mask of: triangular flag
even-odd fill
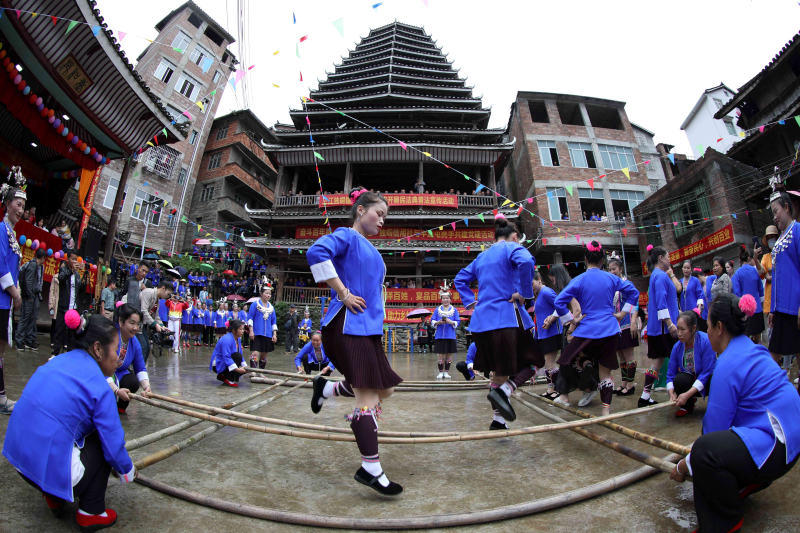
[[[430,153],[426,152],[422,152],[424,155],[428,157],[432,157]]]
[[[21,18],[21,10],[17,9],[15,11],[19,20],[20,16]]]
[[[69,34],[69,32],[73,30],[76,25],[80,23],[77,21],[70,21],[70,22],[67,29],[65,33],[65,35]]]
[[[202,101],[198,100],[195,104],[197,106],[201,109],[202,112],[204,112],[204,105]]]
[[[375,9],[382,5],[383,3],[384,2],[379,2],[372,5],[372,8]]]
[[[456,228],[456,222],[451,222],[450,224],[453,230],[454,232]]]
[[[238,83],[242,80],[245,75],[245,71],[242,69],[236,71],[236,82]]]
[[[300,58],[299,45],[299,43],[296,43],[296,55],[299,59]]]
[[[502,203],[501,207],[505,207],[507,205],[513,203],[508,199],[507,199]]]
[[[272,83],[272,86],[276,88],[280,88],[280,86],[274,83]]]
[[[470,219],[467,218],[463,219],[465,226],[469,227],[469,220]]]
[[[542,243],[543,245],[547,245],[547,243],[548,239],[546,238],[542,238]]]
[[[475,190],[476,193],[481,191],[481,190],[485,188],[486,187],[482,184],[478,184]]]
[[[122,31],[118,31],[118,39],[120,42],[124,39],[127,34],[127,33]]]
[[[280,51],[281,50],[276,50],[273,52],[273,56],[278,55]]]
[[[758,127],[759,131],[759,132],[763,133],[765,129],[765,125],[762,125]]]
[[[626,168],[622,168],[621,170],[628,180],[630,180],[630,172],[628,167],[624,167]]]
[[[303,35],[305,36],[300,37],[299,42],[301,42],[301,43],[307,40],[308,39],[308,35]]]
[[[149,140],[146,144],[152,147],[154,147],[153,142],[152,144]]]
[[[800,115],[797,115],[793,117],[798,125],[799,127],[800,125]]]
[[[438,229],[440,232],[443,231],[443,226],[439,226]]]
[[[92,27],[92,32],[94,36],[97,36],[101,28],[99,25],[96,25]]]
[[[480,246],[482,252],[483,250],[484,252],[485,246],[483,244]]]
[[[157,146],[158,146],[158,142],[157,135],[154,135],[153,139],[156,145]]]
[[[785,120],[780,120],[779,119],[778,124],[783,125],[785,125]]]
[[[478,213],[478,216],[481,221],[481,222],[485,222],[484,216],[481,212],[479,215]]]
[[[54,16],[52,16],[50,17],[54,26],[56,25],[58,21],[58,17]]]
[[[467,253],[471,253],[470,252],[471,247],[469,246],[467,246],[466,249]]]
[[[184,52],[184,50],[179,48],[173,48],[173,50],[181,54],[185,53]]]
[[[294,11],[292,14],[293,22],[293,24],[296,24],[296,17]]]
[[[699,145],[697,146],[698,150],[698,153],[702,156],[705,152],[705,148],[703,145]]]
[[[688,224],[691,225],[693,225],[694,222],[691,218],[689,221],[688,219]]]
[[[190,121],[194,119],[193,118],[191,114],[187,111],[183,111],[182,114],[183,115],[187,117]]]
[[[669,155],[668,153],[668,158],[673,165],[674,165],[675,161],[675,154],[671,153]]]
[[[737,219],[737,214],[735,213],[733,213],[732,216],[734,219]]]
[[[332,23],[342,38],[344,35],[343,20],[344,19],[340,18],[336,20],[332,22]]]
[[[719,138],[715,141],[718,143],[722,141],[723,139],[724,138]]]
[[[427,232],[430,237],[434,237],[433,236],[432,230],[428,229]]]
[[[594,180],[595,179],[591,178],[587,180],[587,182],[592,190],[594,190]]]
[[[572,186],[570,185],[566,185],[565,188],[566,190],[569,194],[571,196],[573,195]]]
[[[161,130],[165,137],[165,138],[168,137],[168,133],[166,129],[167,128],[162,128],[162,130]]]
[[[533,198],[531,197],[530,197],[526,199],[527,203],[530,204],[533,202]]]
[[[407,151],[407,147],[406,143],[402,142],[403,141],[398,141],[402,149]]]
[[[404,251],[403,250],[400,254],[402,259],[402,256],[403,258],[406,252]]]
[[[679,225],[677,224],[679,223],[674,221],[673,224],[675,226]]]
[[[628,229],[627,228],[623,228],[622,230],[623,236],[627,237],[628,233]]]
[[[322,155],[315,151],[314,154],[315,158],[319,159],[319,160],[323,161],[325,160]]]

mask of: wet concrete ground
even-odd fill
[[[409,517],[481,510],[538,499],[582,487],[639,468],[641,464],[567,430],[496,440],[431,444],[382,444],[381,462],[389,477],[405,486],[405,492],[397,499],[387,501],[351,479],[360,462],[355,443],[310,440],[224,428],[173,456],[142,471],[144,475],[165,483],[222,499],[275,509],[328,516],[375,517]],[[686,531],[696,527],[690,484],[676,484],[664,473],[582,503],[526,517],[468,528],[477,531],[506,531],[510,528],[553,532],[594,531]],[[312,529],[237,516],[187,503],[135,484],[123,486],[111,480],[106,504],[120,513],[116,529],[135,532],[232,531],[304,531]],[[492,411],[482,391],[398,392],[385,403],[381,430],[478,431],[488,429]],[[191,348],[176,356],[168,352],[147,362],[154,392],[218,407],[268,386],[244,379],[240,389],[222,388],[208,370],[209,348]],[[0,462],[0,531],[74,531],[71,519],[54,519],[39,494],[21,479],[4,458]],[[796,531],[800,516],[796,503],[800,471],[796,468],[772,487],[746,500],[745,531]],[[344,415],[353,408],[352,400],[329,400],[317,416],[309,410],[310,389],[299,389],[254,412],[260,415],[347,428]],[[675,420],[672,408],[621,419],[620,424],[687,445],[698,435],[705,404],[701,400],[694,415]],[[133,401],[122,421],[129,441],[184,420],[184,416]],[[46,350],[21,352],[11,349],[5,356],[5,380],[11,399],[17,399],[27,379],[47,358]],[[429,380],[435,375],[435,355],[402,353],[389,355],[394,369],[406,379]],[[132,452],[134,460],[177,442],[211,425],[207,421]],[[597,426],[590,429],[646,453],[662,457],[668,453]],[[515,401],[517,416],[512,428],[551,422]],[[294,372],[293,357],[280,349],[270,357],[268,368]],[[614,399],[612,411],[634,408],[638,395]],[[568,420],[576,419],[570,413],[529,400]],[[598,398],[585,410],[599,415]],[[276,389],[238,409],[280,392]],[[1,417],[0,430],[4,436],[8,418]],[[667,392],[658,392],[654,398],[664,401]],[[544,384],[526,389],[542,393]],[[457,370],[452,372],[454,382],[462,379]],[[581,393],[570,395],[574,406]],[[638,388],[644,376],[637,375]]]

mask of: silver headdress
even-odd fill
[[[448,284],[447,280],[444,280],[442,285],[440,287],[439,295],[440,297],[445,296],[445,295],[450,296],[450,290],[452,286],[452,284]]]
[[[0,199],[4,204],[11,199],[10,195],[13,194],[13,198],[20,198],[27,201],[27,196],[25,190],[27,181],[23,174],[20,166],[12,166],[5,183],[4,182],[0,188]]]
[[[780,178],[779,170],[777,166],[775,166],[773,176],[769,180],[769,184],[773,191],[770,196],[769,201],[771,202],[780,198],[780,194],[784,191],[783,184]]]

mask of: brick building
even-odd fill
[[[245,203],[249,208],[264,209],[272,207],[277,174],[260,143],[261,139],[270,138],[269,129],[249,110],[241,110],[215,119],[211,127],[208,141],[199,166],[196,185],[192,197],[188,216],[196,223],[208,227],[214,227],[237,233],[233,228],[255,230],[260,228],[245,210]],[[184,248],[188,248],[196,235],[188,231],[183,242]]]
[[[606,247],[619,250],[624,243],[626,253],[638,256],[637,240],[632,235],[622,236],[621,228],[630,222],[633,210],[651,191],[650,174],[658,184],[664,182],[659,161],[654,159],[645,165],[640,142],[647,146],[650,153],[655,153],[651,133],[638,127],[639,135],[628,119],[623,102],[582,96],[536,92],[518,92],[512,107],[508,127],[509,136],[516,139],[515,151],[502,179],[511,197],[535,199],[529,206],[541,218],[523,217],[527,235],[539,235],[548,241],[545,246],[538,246],[535,255],[539,264],[579,262],[583,260],[584,243],[590,235]],[[630,180],[621,171],[624,167],[629,172]],[[637,262],[639,257],[627,257],[628,261]],[[590,221],[593,213],[602,220]],[[588,179],[594,179],[594,189],[588,184]]]
[[[159,35],[139,56],[136,71],[166,107],[178,126],[186,131],[186,139],[168,146],[161,144],[151,147],[139,156],[127,179],[118,230],[121,235],[129,235],[129,243],[141,246],[146,219],[149,225],[145,247],[170,251],[175,241],[177,250],[183,242],[186,225],[177,223],[181,213],[185,215],[194,192],[199,165],[213,120],[230,72],[235,71],[236,59],[227,48],[235,39],[193,2],[189,0],[171,12],[156,25]],[[113,163],[104,167],[97,194],[97,212],[105,218],[109,218],[122,173],[122,163]],[[168,216],[173,206],[179,210],[178,216]]]

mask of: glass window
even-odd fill
[[[115,178],[111,178],[104,199],[103,203],[103,207],[108,209],[112,209],[119,185],[119,180]],[[120,205],[119,212],[122,212],[122,207],[123,207],[127,191],[127,186],[123,194],[122,201]]]
[[[189,142],[192,146],[193,145],[196,143],[198,135],[198,133],[196,130],[192,130],[189,137]]]
[[[228,123],[217,130],[216,139],[219,140],[226,138],[228,131],[229,126]]]
[[[587,143],[569,142],[568,145],[572,166],[578,168],[597,168],[591,144]]]
[[[163,200],[138,188],[137,190],[134,204],[131,211],[131,217],[144,221],[147,215],[147,222],[154,225],[159,225]]]
[[[556,145],[555,141],[551,141],[539,140],[538,144],[541,162],[542,166],[560,166]]]
[[[725,119],[724,118],[724,122],[728,133],[732,135],[736,135],[736,130],[733,123],[733,120],[729,118]]]
[[[218,83],[219,79],[221,78],[221,74],[219,71],[215,71],[215,73],[212,80],[214,84]]]
[[[612,145],[598,145],[604,168],[609,169],[619,170],[627,167],[630,171],[634,172],[638,171],[635,161],[632,149],[628,147]]]
[[[190,55],[190,61],[199,66],[205,58],[211,58],[211,53],[207,50],[198,44],[192,51]]]
[[[713,100],[718,110],[719,109],[723,107],[723,103],[721,99],[715,98],[713,98]]]
[[[678,225],[673,227],[676,238],[687,233],[695,227],[688,224],[688,220],[692,220],[696,224],[704,218],[711,218],[711,212],[707,192],[704,185],[701,184],[682,197],[680,201],[673,202],[669,208],[671,220],[680,221]]]
[[[191,41],[191,38],[185,33],[180,30],[173,40],[172,44],[172,48],[184,52],[187,48]]]
[[[146,169],[165,179],[171,179],[176,168],[182,158],[181,154],[172,148],[167,146],[157,146],[149,149],[146,153],[146,157],[143,164]]]
[[[568,207],[566,197],[566,192],[564,188],[555,188],[549,187],[546,189],[550,216],[550,220],[570,220]]]
[[[171,63],[165,59],[162,58],[161,62],[154,72],[154,76],[161,81],[168,84],[172,76],[175,71],[176,67]]]
[[[218,152],[211,155],[209,159],[208,169],[211,170],[221,167],[221,161],[222,153]]]
[[[181,168],[179,172],[177,182],[179,185],[184,183],[186,180],[187,175],[187,171],[186,168]]]
[[[198,85],[196,81],[184,74],[179,78],[178,82],[175,87],[175,90],[182,94],[190,99],[194,99]]]
[[[214,198],[214,189],[215,189],[213,185],[204,185],[201,194],[201,198],[200,196],[201,201],[208,201]]]

